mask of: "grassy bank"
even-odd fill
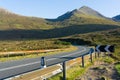
[[[82,68],[81,65],[78,64],[67,70],[67,80],[73,80],[78,76],[84,74],[87,69],[90,65],[93,65],[89,63],[89,64],[86,65],[86,67]],[[62,80],[62,73],[59,74],[48,79],[49,80]]]
[[[0,41],[0,47],[1,45],[0,49],[0,53],[1,51],[0,56],[0,61],[4,61],[15,60],[27,58],[31,58],[45,56],[50,55],[57,54],[61,52],[67,52],[72,51],[77,49],[77,48],[72,46],[69,42],[63,42],[59,40],[55,39],[47,39],[45,40],[10,40]],[[46,53],[47,52],[43,53],[39,52],[35,52],[27,54],[26,53],[24,54],[18,54],[17,56],[17,50],[18,52],[21,51],[25,51],[23,52],[27,51],[42,50],[48,50],[50,49],[60,49],[57,51],[48,52]],[[14,56],[14,54],[10,55],[6,56],[8,55],[4,56],[2,53],[5,52],[16,52]]]
[[[113,58],[106,56],[105,57],[101,57],[93,60],[93,63],[90,62],[89,59],[85,59],[85,67],[84,68],[80,66],[82,65],[79,65],[82,63],[78,63],[70,68],[69,70],[68,68],[66,75],[67,73],[67,80],[74,80],[78,77],[83,75],[88,69],[88,68],[94,64],[94,62],[96,62],[99,64],[99,62],[102,62],[109,63],[110,64],[114,62],[115,60]],[[62,73],[59,74],[48,79],[49,80],[62,80]],[[120,65],[119,64],[119,66],[120,66]],[[119,67],[119,69],[120,69],[120,68]],[[97,61],[98,61],[98,62],[97,62]]]
[[[115,67],[117,71],[119,74],[120,76],[120,63],[119,63],[115,65]]]
[[[20,51],[33,50],[37,50],[52,49],[59,49],[70,48],[68,47],[72,45],[71,44],[67,42],[63,42],[55,39],[52,39],[48,40],[10,40],[0,41],[0,47],[1,45],[0,50],[0,52],[15,51]]]
[[[29,58],[34,58],[38,57],[51,55],[58,54],[64,52],[68,52],[72,51],[77,50],[77,47],[71,46],[70,46],[67,48],[58,50],[58,51],[51,52],[43,53],[33,53],[26,55],[13,56],[9,57],[2,57],[1,55],[0,60],[0,62],[3,62],[13,60],[17,60]]]
[[[85,65],[84,69],[81,65],[81,62],[79,62],[72,66],[68,69],[67,70],[66,75],[67,73],[66,77],[67,75],[67,80],[73,80],[77,77],[85,73],[85,71],[94,63],[91,63],[89,59],[89,55],[85,57]],[[49,80],[62,80],[62,73],[58,74],[48,79]]]

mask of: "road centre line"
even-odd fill
[[[0,71],[4,71],[12,69],[21,67],[31,65],[36,64],[41,62],[39,61],[35,62],[26,64],[19,65],[11,67],[0,69]],[[65,57],[73,55],[86,51],[86,50],[85,46],[84,49],[80,51],[73,54],[70,54],[62,56],[60,57]],[[57,58],[52,58],[47,60],[45,61],[48,61],[53,60]]]

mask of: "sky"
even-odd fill
[[[3,8],[4,8],[14,13],[15,13],[26,16],[31,16],[45,18],[56,18],[61,15],[69,11],[71,11],[75,9],[78,9],[83,6],[87,6],[99,12],[105,16],[110,17],[112,17],[120,14],[120,0],[0,0],[0,7]]]

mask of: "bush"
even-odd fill
[[[71,45],[71,43],[62,41],[55,41],[54,44],[65,45]]]

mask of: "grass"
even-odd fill
[[[104,57],[100,57],[96,59],[93,59],[93,63],[90,63],[89,59],[88,61],[86,57],[85,62],[85,67],[84,68],[80,66],[82,65],[79,65],[82,63],[77,64],[73,66],[69,69],[67,71],[67,80],[73,80],[77,79],[78,76],[82,76],[91,65],[94,65],[92,64],[96,61],[103,61],[110,64],[111,62],[112,64],[115,60],[113,58],[106,56],[107,57],[102,58]],[[48,79],[49,80],[62,80],[62,73],[60,73]],[[120,73],[120,64],[116,66],[118,67],[117,68],[119,71]],[[98,67],[96,68],[101,68],[99,67]]]
[[[17,60],[29,58],[34,58],[38,57],[51,55],[58,54],[62,52],[68,52],[73,51],[77,49],[77,47],[71,46],[70,47],[63,50],[64,49],[62,49],[58,51],[51,52],[43,53],[35,53],[27,55],[25,55],[21,56],[23,55],[19,56],[7,57],[2,57],[1,55],[0,59],[0,62],[3,62],[13,60]]]
[[[71,45],[71,44],[67,42],[63,42],[56,39],[47,39],[45,40],[7,40],[1,41],[0,39],[0,47],[1,45],[0,49],[0,53],[1,51],[0,56],[0,62],[12,60],[17,60],[27,58],[31,58],[45,56],[50,55],[57,54],[61,52],[68,52],[74,50],[76,50],[76,48],[72,46]],[[2,55],[2,52],[10,52],[21,51],[25,51],[40,50],[47,50],[49,49],[60,49],[60,51],[50,52],[46,54],[47,53],[35,53],[25,54],[11,55],[7,57],[7,56]]]
[[[89,59],[87,60],[85,60],[85,67],[83,67],[85,68],[81,67],[81,62],[78,63],[74,65],[68,69],[66,75],[67,73],[67,80],[73,80],[79,76],[83,75],[88,68],[89,67],[93,64],[91,63],[90,63]],[[60,73],[48,79],[49,80],[62,80],[62,73]]]
[[[105,63],[109,63],[110,64],[115,62],[115,60],[109,56],[107,56],[103,58],[101,57],[100,56],[99,60],[105,62]]]
[[[73,80],[79,76],[80,76],[85,73],[85,72],[88,68],[89,67],[93,64],[90,63],[86,64],[87,65],[83,68],[82,69],[81,65],[77,65],[69,70],[67,72],[68,76],[67,74],[68,80]]]
[[[0,52],[16,51],[21,51],[34,50],[38,50],[53,49],[60,49],[64,48],[62,49],[67,48],[70,46],[71,46],[71,44],[66,42],[64,42],[64,43],[60,41],[55,39],[53,40],[54,39],[51,39],[47,40],[14,40],[16,41],[12,40],[2,40],[4,41],[0,40],[0,44],[1,48],[0,46]]]
[[[119,74],[120,76],[120,63],[118,64],[116,64],[115,67],[117,71]]]
[[[67,80],[73,80],[77,77],[83,74],[83,72],[84,74],[87,69],[91,64],[86,65],[86,67],[82,68],[81,65],[78,64],[76,65],[71,68],[67,70]],[[62,80],[62,73],[58,74],[57,75],[50,78],[47,80]]]

